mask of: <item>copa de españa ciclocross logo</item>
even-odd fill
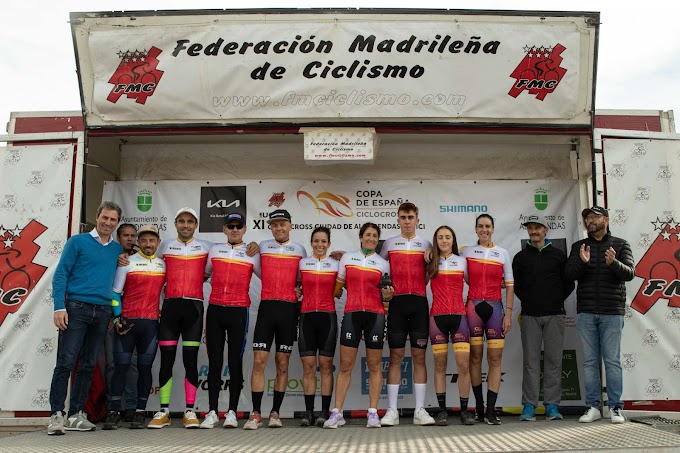
[[[560,66],[563,60],[561,53],[567,49],[559,43],[553,46],[537,45],[525,45],[523,49],[524,53],[523,59],[509,76],[515,78],[515,82],[510,90],[508,94],[515,98],[525,91],[534,96],[539,100],[543,101],[547,95],[553,93],[568,70]]]
[[[353,217],[353,211],[350,205],[350,199],[343,195],[339,195],[324,191],[320,193],[315,197],[306,191],[301,190],[297,192],[297,199],[301,206],[304,206],[301,199],[309,199],[319,213],[324,213],[329,216],[334,217]]]
[[[131,99],[135,99],[136,103],[145,104],[148,97],[153,95],[164,72],[156,68],[159,62],[157,58],[162,51],[156,47],[152,47],[148,50],[133,50],[120,51],[117,53],[120,60],[118,67],[107,83],[114,85],[106,100],[115,103],[124,95]]]

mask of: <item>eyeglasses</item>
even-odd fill
[[[240,229],[244,227],[243,226],[242,224],[229,224],[225,226],[227,227],[226,228],[230,230],[236,229]]]

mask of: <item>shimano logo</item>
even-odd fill
[[[236,200],[229,202],[226,201],[228,200],[220,199],[222,200],[217,200],[213,202],[212,200],[207,200],[206,204],[207,208],[237,208],[241,206],[241,204],[240,200]]]
[[[488,205],[439,205],[439,213],[486,213],[488,210]]]

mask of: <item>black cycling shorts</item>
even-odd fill
[[[297,325],[299,309],[299,304],[287,301],[277,300],[262,300],[259,306],[253,338],[253,350],[269,352],[275,338],[276,341],[276,352],[292,353],[293,349],[293,344],[296,338],[297,332]]]
[[[317,350],[320,356],[333,357],[336,349],[338,328],[337,321],[337,314],[334,312],[326,312],[316,311],[304,313],[300,315],[298,344],[300,357],[311,356],[317,356]]]
[[[182,345],[185,347],[196,347],[200,346],[203,330],[203,317],[204,309],[203,302],[195,299],[175,298],[164,299],[164,301],[161,311],[160,323],[158,333],[159,346],[176,346],[180,336],[182,337]]]
[[[340,344],[347,347],[358,348],[362,335],[367,349],[383,349],[384,340],[385,316],[379,313],[364,311],[345,312],[342,322],[340,340]]]
[[[429,310],[427,298],[423,296],[409,294],[405,295],[394,296],[389,305],[389,313],[387,323],[387,336],[390,349],[399,349],[405,347],[407,336],[410,337],[411,348],[424,349],[427,347],[429,332]]]

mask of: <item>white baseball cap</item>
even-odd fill
[[[180,208],[175,217],[175,221],[181,214],[185,213],[187,213],[191,214],[198,222],[198,216],[195,210],[189,207]]]

